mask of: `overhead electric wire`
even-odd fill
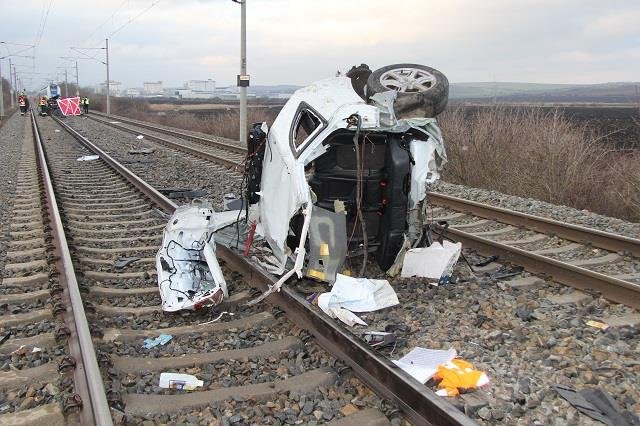
[[[88,41],[103,27],[116,15],[129,0],[124,0],[108,18],[101,24],[82,42],[79,44],[83,44]]]
[[[114,31],[107,36],[107,38],[111,37],[116,34],[128,25],[130,24],[141,16],[152,8],[162,0],[154,0],[149,6],[130,19]]]
[[[52,6],[54,0],[50,0],[47,8],[46,9],[46,13],[43,8],[43,17],[41,20],[41,24],[38,30],[38,31],[34,45],[37,47],[40,43],[46,27],[46,25]]]

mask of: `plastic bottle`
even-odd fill
[[[161,373],[160,378],[159,387],[164,388],[186,390],[194,390],[195,388],[203,386],[203,381],[198,379],[193,375],[178,373]]]

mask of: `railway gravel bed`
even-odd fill
[[[221,209],[223,205],[223,197],[225,193],[234,193],[239,196],[241,174],[231,171],[227,168],[163,146],[150,141],[137,139],[135,135],[113,128],[86,118],[74,117],[66,121],[75,129],[90,140],[95,143],[143,179],[158,189],[200,189],[206,191],[206,198],[212,201],[217,209]],[[129,151],[140,151],[146,149],[150,149],[155,151],[149,154],[130,154]]]
[[[159,236],[166,219],[157,216],[149,202],[139,195],[120,178],[107,177],[108,166],[101,160],[80,162],[76,159],[89,153],[65,132],[54,132],[59,127],[50,120],[41,120],[41,127],[57,194],[60,200],[68,234],[73,236],[74,263],[80,276],[79,282],[88,292],[84,303],[94,337],[114,420],[118,424],[148,424],[152,422],[176,424],[209,424],[216,420],[224,424],[315,424],[343,417],[352,410],[383,412],[392,417],[397,410],[374,394],[348,371],[342,372],[340,363],[317,346],[309,336],[287,320],[280,311],[264,303],[250,308],[242,303],[251,297],[251,291],[238,275],[227,271],[226,275],[232,295],[225,304],[193,312],[170,314],[158,310],[158,298],[148,295],[157,289],[154,274],[134,262],[131,270],[94,270],[94,264],[111,265],[121,256],[135,256],[145,259],[155,255],[159,240],[141,240],[139,231],[151,226]],[[205,385],[192,392],[162,389],[157,385],[161,371],[184,372],[197,375]],[[196,175],[194,169],[203,169],[203,165],[188,159],[178,164],[179,155],[159,149],[164,166],[154,162],[153,169],[166,173],[177,168],[181,175]],[[144,338],[170,333],[174,338],[168,345],[148,350],[143,347]],[[118,202],[121,197],[127,197],[128,203],[140,207],[133,209],[111,205],[107,212],[104,204]],[[133,302],[131,291],[147,294]],[[154,185],[153,174],[139,173]],[[111,150],[118,159],[116,142],[112,141]],[[122,222],[136,225],[132,227],[121,227]],[[98,145],[107,149],[106,144],[95,140]],[[104,139],[116,139],[107,133]]]
[[[553,204],[533,199],[514,196],[494,191],[454,184],[440,181],[434,189],[437,192],[474,201],[544,217],[600,230],[640,239],[640,223],[635,223],[590,212],[586,210],[578,210],[570,207]]]
[[[488,374],[492,382],[488,388],[452,401],[481,423],[548,424],[551,418],[557,424],[590,424],[591,420],[581,415],[550,387],[555,384],[564,384],[578,389],[599,386],[611,393],[621,406],[635,412],[640,412],[638,381],[640,367],[635,358],[640,349],[640,333],[635,326],[617,325],[603,331],[586,325],[586,321],[633,317],[639,314],[628,307],[610,302],[600,297],[583,294],[565,286],[536,279],[525,272],[511,281],[494,279],[488,273],[494,264],[474,274],[461,262],[456,266],[459,282],[437,288],[420,279],[390,279],[398,294],[400,305],[383,311],[361,315],[370,326],[356,328],[355,335],[367,330],[380,331],[391,328],[399,339],[395,348],[386,350],[393,360],[416,346],[435,348],[456,348],[460,355]],[[633,237],[637,237],[640,225],[564,207],[441,182],[436,190],[452,195]],[[592,266],[594,270],[612,274],[638,271],[637,259],[624,259],[622,263]],[[511,240],[518,236],[533,236],[530,231],[514,229],[510,232],[487,237],[497,240]],[[300,282],[296,284],[302,293],[323,289],[322,285]],[[372,263],[367,269],[369,277],[385,277]],[[470,229],[479,230],[498,230],[499,226],[490,223]],[[472,224],[476,219],[461,216],[458,223]],[[467,256],[473,261],[483,259],[466,250]],[[541,243],[531,245],[537,248],[549,247]],[[564,244],[564,240],[552,241],[556,246]],[[217,191],[227,191],[224,183]],[[444,216],[439,210],[433,217]]]

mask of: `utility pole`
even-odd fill
[[[68,71],[65,67],[65,98],[68,98]]]
[[[76,61],[75,60],[76,78],[76,97],[79,97],[79,81],[78,66],[78,62]]]
[[[5,114],[4,111],[4,100],[3,85],[2,72],[1,70],[2,62],[0,59],[0,121],[2,120]]]
[[[107,92],[106,97],[106,113],[108,117],[110,114],[110,86],[109,65],[109,54],[108,43],[108,39],[109,38],[105,39],[106,59],[106,88]]]
[[[247,89],[250,83],[250,79],[247,73],[246,44],[246,4],[247,0],[232,0],[241,5],[241,47],[240,70],[240,75],[238,75],[237,85],[239,86],[240,96],[240,141],[246,144],[247,140],[247,130],[248,126],[247,121]]]
[[[10,57],[9,60],[9,80],[10,86],[9,93],[11,100],[11,108],[13,109],[15,106],[14,95],[13,97],[14,91],[13,79],[12,68],[12,63]]]

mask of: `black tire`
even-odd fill
[[[366,94],[368,98],[374,94],[394,90],[398,93],[394,106],[395,113],[398,118],[435,117],[445,109],[448,101],[449,83],[443,73],[433,68],[417,64],[394,64],[377,69],[369,75],[366,87]],[[397,79],[398,85],[394,83],[394,74],[402,74],[411,70],[416,70],[425,79],[425,83],[421,83],[417,86],[410,84],[404,88],[401,81]]]

